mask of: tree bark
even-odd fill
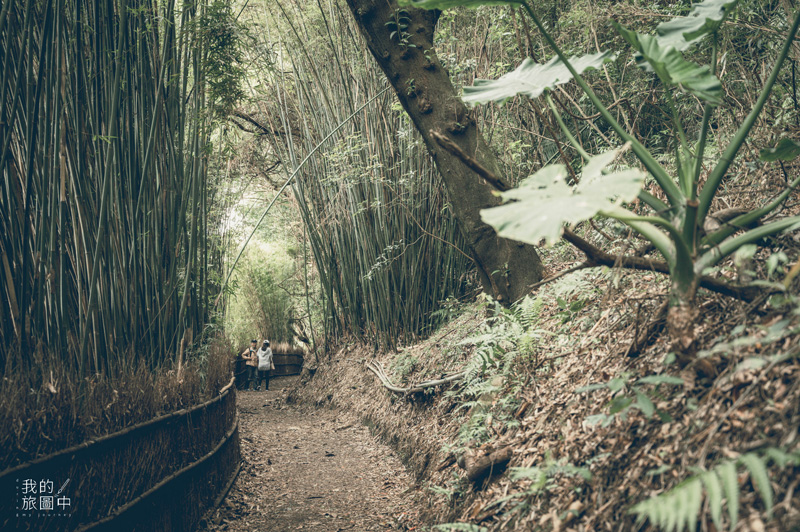
[[[405,8],[401,10],[411,19],[406,28],[396,28],[400,10],[395,0],[346,0],[370,50],[392,85],[401,103],[421,135],[442,177],[455,215],[468,242],[472,256],[477,265],[484,291],[506,305],[529,293],[529,286],[542,278],[542,265],[534,247],[498,237],[492,228],[481,220],[479,210],[500,204],[488,183],[456,157],[438,145],[432,137],[432,131],[443,134],[495,175],[499,175],[499,164],[478,130],[475,120],[457,94],[433,49],[433,35],[439,12]]]

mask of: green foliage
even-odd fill
[[[441,324],[445,324],[450,322],[460,314],[464,307],[459,300],[451,296],[440,302],[440,308],[430,314],[433,321],[431,325],[432,328]]]
[[[533,481],[531,485],[527,488],[527,494],[534,494],[547,488],[554,480],[559,475],[571,477],[577,476],[588,482],[592,479],[592,475],[587,467],[576,466],[568,462],[566,458],[556,461],[548,456],[545,461],[545,464],[541,467],[515,467],[510,469],[510,476],[512,480],[528,479]]]
[[[655,415],[663,422],[669,422],[673,420],[669,414],[656,407],[650,396],[659,393],[659,385],[683,386],[683,379],[666,375],[651,375],[638,379],[635,383],[630,381],[631,375],[625,372],[621,376],[616,377],[605,383],[596,383],[576,389],[574,393],[582,393],[605,389],[609,390],[613,396],[607,405],[608,413],[590,416],[585,420],[590,426],[601,422],[604,427],[610,425],[618,415],[624,422],[630,410],[635,408],[642,412],[648,420]],[[654,391],[650,392],[643,388],[644,383],[657,386]]]
[[[390,368],[393,374],[399,377],[400,380],[403,384],[407,384],[408,380],[408,376],[412,373],[419,363],[419,359],[417,357],[407,353],[402,353],[392,361]]]
[[[671,46],[664,46],[658,38],[654,36],[638,34],[627,29],[615,22],[614,27],[637,52],[637,63],[640,67],[657,74],[662,83],[668,88],[679,86],[687,90],[699,98],[708,102],[713,105],[719,105],[722,101],[722,86],[719,80],[707,65],[701,66],[686,60],[678,50]]]
[[[205,164],[212,129],[205,110],[206,45],[198,22],[206,2],[197,2],[197,9],[151,0],[132,2],[98,2],[76,0],[69,2],[4,2],[0,16],[3,47],[1,112],[3,124],[0,163],[0,252],[4,266],[0,268],[0,367],[43,372],[54,359],[81,382],[88,375],[116,373],[141,363],[155,369],[169,365],[188,344],[204,340],[205,325],[218,317],[208,301],[219,292],[208,272],[221,266],[219,219],[214,200],[216,185]],[[33,351],[45,356],[34,364]]]
[[[292,57],[292,75],[265,69],[262,84],[288,96],[285,105],[276,106],[266,115],[292,127],[293,135],[269,136],[270,148],[287,167],[297,168],[307,155],[311,156],[298,171],[294,192],[308,234],[310,251],[319,274],[324,331],[329,339],[345,333],[384,348],[409,343],[431,332],[441,316],[432,316],[449,297],[462,297],[471,287],[473,262],[464,250],[467,246],[443,191],[443,182],[412,123],[393,98],[381,97],[386,89],[375,63],[365,61],[359,43],[346,40],[359,33],[349,18],[327,20],[328,13],[311,5],[301,16],[287,11],[270,27],[286,28],[271,46]],[[394,44],[411,48],[408,12],[399,8],[386,24]],[[367,113],[351,113],[371,97],[377,97]],[[330,39],[330,24],[340,29],[343,41],[335,43]],[[407,79],[405,90],[415,93],[418,83]],[[318,90],[308,90],[307,81],[313,80]],[[332,135],[325,143],[318,142]]]
[[[658,25],[656,29],[659,46],[663,48],[672,47],[679,51],[684,51],[704,36],[716,33],[719,29],[727,16],[736,6],[739,0],[705,0],[693,5],[688,16],[676,18]]]
[[[488,532],[488,528],[473,524],[463,523],[450,523],[448,524],[444,524],[434,525],[433,530],[444,532]]]
[[[508,373],[512,364],[522,354],[517,348],[519,344],[526,343],[537,345],[544,331],[533,330],[524,322],[535,323],[535,317],[531,318],[531,310],[526,311],[522,303],[510,309],[506,309],[495,303],[494,314],[482,327],[479,335],[470,337],[460,342],[465,345],[476,345],[475,355],[471,358],[466,367],[468,375],[476,375],[488,372]],[[471,390],[468,385],[464,392],[474,395],[478,390]],[[538,309],[533,312],[534,317],[538,313]],[[526,298],[523,302],[530,299]]]
[[[399,5],[405,5],[427,9],[446,9],[454,7],[460,7],[475,8],[483,6],[518,5],[524,4],[523,0],[399,0]]]
[[[756,326],[756,330],[762,334],[743,334],[745,326],[739,326],[733,329],[730,334],[720,339],[699,352],[697,356],[704,357],[715,355],[729,356],[756,345],[765,346],[775,343],[800,333],[800,327],[792,323],[792,319],[787,318],[778,321],[768,326]],[[775,355],[781,357],[786,355]],[[759,364],[764,365],[766,361]]]
[[[599,214],[619,220],[648,239],[666,260],[672,278],[670,303],[674,306],[692,307],[702,272],[743,247],[770,235],[794,228],[800,217],[784,218],[735,236],[738,227],[744,227],[778,208],[800,183],[800,178],[795,179],[782,193],[765,205],[732,221],[729,225],[701,238],[706,217],[727,171],[750,133],[772,90],[800,25],[800,11],[796,15],[773,68],[752,110],[722,153],[702,186],[700,180],[714,108],[721,103],[721,85],[715,74],[722,23],[736,3],[732,1],[707,0],[693,7],[688,17],[681,17],[660,25],[657,36],[641,35],[614,23],[617,30],[639,55],[638,64],[656,73],[666,86],[665,99],[671,114],[675,156],[671,167],[677,171],[677,177],[671,176],[648,149],[620,124],[581,75],[587,63],[595,67],[604,54],[569,59],[554,40],[552,32],[527,2],[520,3],[557,57],[547,65],[537,66],[528,61],[517,70],[493,82],[479,82],[465,93],[467,102],[503,101],[519,93],[535,97],[544,94],[561,130],[578,153],[590,163],[594,160],[572,134],[548,94],[562,77],[548,73],[548,67],[565,69],[606,122],[630,147],[667,199],[666,203],[643,191],[638,192],[638,199],[654,212],[648,215],[635,214],[622,207],[603,208],[594,195],[588,203],[580,198],[569,198],[565,184],[551,185],[545,181],[558,177],[563,182],[564,170],[545,166],[517,189],[504,193],[504,198],[516,202],[483,211],[484,220],[501,234],[531,243],[543,237],[551,241],[556,238],[561,226]],[[695,143],[690,143],[671,91],[672,87],[682,87],[704,101],[702,122]],[[685,60],[680,52],[707,35],[713,36],[710,52],[712,66],[700,66]],[[546,77],[531,88],[520,83],[521,72],[540,73]],[[490,5],[494,3],[466,2],[421,2],[416,5],[442,8],[457,5]],[[622,196],[630,198],[634,191],[625,184]],[[541,193],[552,188],[553,195]]]
[[[524,95],[532,99],[537,98],[547,90],[569,82],[574,76],[557,55],[544,65],[537,64],[527,57],[520,66],[496,80],[487,80],[477,79],[472,87],[464,87],[464,94],[463,101],[470,105],[475,105],[490,102],[503,103],[519,94]],[[573,57],[569,60],[575,70],[579,73],[592,69],[599,69],[604,64],[614,60],[614,55],[610,52],[601,52],[580,57]]]
[[[559,311],[556,315],[561,318],[561,323],[564,324],[573,320],[577,313],[581,311],[587,302],[581,298],[571,302],[568,302],[562,298],[558,297],[557,300]]]
[[[288,292],[295,269],[294,261],[288,256],[279,251],[280,244],[269,245],[262,242],[256,242],[249,247],[244,260],[237,271],[235,279],[235,295],[228,303],[225,326],[227,335],[237,347],[245,346],[253,337],[268,339],[273,343],[284,342],[292,343],[294,336],[290,323],[296,313],[295,306],[301,302],[294,302]]]
[[[201,35],[205,40],[208,52],[205,59],[206,73],[206,81],[208,85],[209,99],[214,115],[225,118],[245,95],[241,85],[246,73],[243,65],[242,40],[242,30],[237,23],[231,8],[231,0],[213,0],[207,8],[200,20]]]
[[[411,21],[409,13],[405,10],[396,10],[394,19],[387,22],[384,24],[391,30],[389,39],[396,40],[401,47],[408,48],[416,48],[416,45],[410,42],[411,34],[407,31]]]
[[[509,508],[504,512],[507,516],[529,509],[533,498],[542,493],[550,491],[557,487],[559,477],[577,477],[587,482],[592,479],[592,475],[587,465],[583,466],[577,466],[571,463],[565,458],[558,460],[553,460],[548,451],[544,462],[541,466],[529,467],[514,467],[509,470],[511,480],[517,482],[529,482],[524,488],[494,500],[486,509],[496,506],[503,508]]]
[[[775,147],[760,150],[760,159],[765,162],[784,161],[790,161],[800,156],[800,143],[786,137],[781,139]]]
[[[536,245],[542,238],[551,243],[559,239],[562,226],[567,223],[577,223],[599,214],[613,213],[619,202],[635,199],[646,175],[635,169],[612,171],[606,170],[619,155],[620,150],[612,150],[588,160],[579,182],[574,188],[566,184],[567,171],[564,165],[547,166],[521,183],[518,188],[502,193],[504,199],[513,201],[502,206],[481,211],[483,220],[497,230],[500,236]],[[608,199],[616,197],[616,202]]]
[[[665,530],[681,532],[685,529],[696,531],[702,505],[703,486],[707,496],[708,511],[717,530],[723,530],[722,515],[723,500],[727,502],[730,530],[734,530],[738,521],[738,515],[740,487],[737,474],[737,467],[744,467],[749,473],[752,484],[764,504],[769,517],[773,507],[773,494],[769,479],[767,465],[771,460],[777,467],[796,466],[800,464],[800,452],[787,453],[777,448],[768,448],[764,452],[743,454],[736,460],[724,461],[711,470],[696,474],[670,490],[635,505],[630,512],[638,515],[639,522],[647,520],[653,525]]]
[[[545,296],[541,295],[537,298],[527,297],[510,308],[505,308],[490,299],[486,303],[492,314],[475,335],[463,340],[458,345],[474,345],[474,353],[467,363],[465,369],[466,373],[461,386],[444,393],[460,403],[459,410],[470,409],[470,416],[461,429],[459,436],[462,445],[471,442],[484,442],[492,438],[496,430],[517,426],[520,422],[514,415],[520,404],[520,394],[529,384],[530,373],[536,374],[550,370],[551,365],[542,362],[543,353],[552,353],[552,344],[559,344],[561,339],[572,335],[566,330],[562,336],[539,327],[542,309],[545,304]],[[585,282],[580,275],[565,277],[562,283],[555,283],[547,288],[556,294],[546,296],[548,300],[568,298],[576,298],[577,304],[565,304],[573,319],[592,289],[590,281]]]
[[[436,485],[432,485],[427,487],[428,490],[438,495],[444,496],[447,500],[454,498],[455,494],[453,490],[445,488]]]

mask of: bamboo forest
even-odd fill
[[[424,532],[800,532],[800,0],[0,0],[0,531]]]

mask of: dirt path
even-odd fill
[[[298,530],[315,532],[409,530],[419,530],[413,502],[414,483],[393,451],[376,440],[363,425],[341,412],[284,405],[282,389],[293,383],[295,378],[274,379],[268,392],[238,392],[241,443],[244,462],[239,476],[226,499],[211,521],[211,530],[281,532]]]

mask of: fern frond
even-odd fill
[[[701,481],[697,478],[693,478],[688,484],[685,490],[686,498],[682,501],[682,505],[685,509],[683,516],[689,528],[690,532],[696,532],[697,517],[700,513],[701,508],[703,491]]]
[[[709,512],[716,529],[722,530],[722,507],[723,499],[727,502],[730,530],[734,529],[738,520],[740,487],[737,472],[737,466],[744,466],[749,473],[754,487],[763,501],[768,517],[771,517],[773,505],[773,492],[771,487],[767,465],[769,460],[781,468],[790,465],[800,464],[800,453],[787,453],[779,449],[771,448],[761,453],[747,453],[734,460],[724,461],[712,470],[695,475],[668,491],[632,506],[630,512],[638,515],[637,522],[648,520],[650,524],[668,532],[680,532],[687,528],[691,532],[695,532],[701,512],[704,486],[707,496]]]
[[[716,471],[712,470],[701,475],[700,478],[705,486],[708,497],[710,514],[716,529],[721,531],[722,527],[721,513],[722,503],[722,486]]]
[[[740,460],[745,466],[749,470],[753,484],[764,502],[768,517],[771,517],[773,502],[773,495],[765,462],[759,456],[749,453],[741,456]]]
[[[736,466],[734,462],[726,462],[715,468],[722,481],[723,491],[727,500],[729,514],[731,526],[732,531],[738,519],[738,494],[739,490],[736,470]]]

